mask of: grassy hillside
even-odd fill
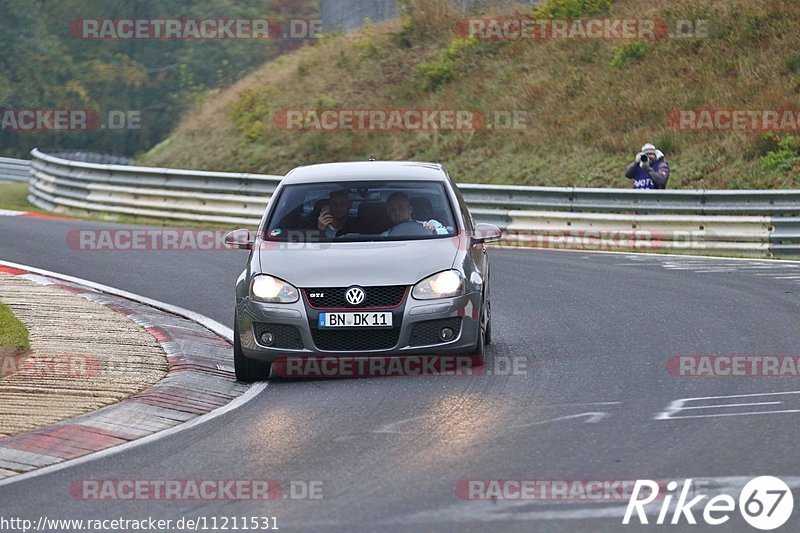
[[[673,109],[800,109],[800,4],[794,0],[677,0],[666,2],[638,0],[549,0],[538,12],[516,8],[480,14],[498,16],[653,18],[669,21],[708,19],[709,39],[663,39],[655,41],[587,40],[492,41],[461,38],[455,33],[456,22],[465,16],[444,0],[406,0],[410,14],[396,23],[372,26],[355,35],[332,35],[264,66],[229,89],[209,97],[184,118],[172,136],[139,159],[146,165],[273,173],[283,173],[296,165],[325,161],[376,158],[429,160],[445,162],[459,181],[548,185],[628,187],[623,171],[643,142],[653,142],[666,153],[673,169],[671,188],[800,188],[799,133],[673,131],[666,116]],[[466,109],[486,112],[515,110],[527,112],[527,128],[439,132],[400,131],[384,132],[287,131],[273,127],[272,113],[288,109]]]

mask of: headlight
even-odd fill
[[[448,270],[430,276],[417,283],[412,290],[412,296],[416,299],[432,299],[452,297],[462,295],[464,288],[463,275],[459,272],[455,270]]]
[[[255,300],[270,303],[292,303],[298,301],[299,297],[299,292],[294,286],[280,279],[267,275],[258,275],[253,278],[250,291],[251,297]]]

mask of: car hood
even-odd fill
[[[344,243],[302,244],[293,249],[291,244],[266,242],[260,247],[259,254],[262,273],[273,275],[301,288],[389,285],[411,285],[431,274],[451,268],[459,249],[459,235],[451,238],[399,241]]]

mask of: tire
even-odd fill
[[[245,357],[242,350],[239,330],[238,317],[236,317],[234,324],[234,335],[233,350],[235,375],[237,380],[248,383],[260,380],[269,377],[269,372],[271,365]]]
[[[483,328],[479,326],[478,338],[476,342],[476,347],[474,351],[470,356],[472,365],[474,367],[482,367],[485,363],[485,333]]]
[[[492,331],[491,326],[491,307],[490,300],[487,300],[486,305],[487,306],[486,321],[484,336],[484,341],[485,345],[491,344],[492,337],[491,335]]]

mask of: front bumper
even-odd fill
[[[310,307],[303,297],[294,304],[264,304],[243,296],[237,303],[237,316],[243,356],[270,363],[285,357],[343,356],[350,357],[431,355],[467,355],[473,353],[478,337],[482,299],[480,291],[458,297],[423,301],[415,300],[408,293],[399,307],[384,310],[393,312],[393,328],[386,330],[367,328],[341,328],[321,330],[317,329],[317,310]],[[458,327],[452,340],[443,341],[434,335],[438,327]],[[259,336],[265,331],[275,332],[273,346],[263,346]],[[363,309],[349,309],[355,313]]]

